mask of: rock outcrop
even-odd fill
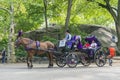
[[[116,43],[112,41],[112,37],[115,36],[116,32],[115,34],[115,30],[114,30],[107,28],[99,26],[93,25],[79,25],[78,29],[81,31],[82,31],[88,34],[92,34],[96,36],[97,36],[97,37],[100,41],[102,44],[102,46],[107,47],[112,46],[116,46]],[[44,37],[42,36],[46,36],[45,28],[41,29],[29,32],[26,32],[25,36],[30,38],[34,40],[40,40]],[[53,27],[48,27],[48,32],[47,36],[51,36],[50,37],[58,39],[58,34],[60,33],[61,27],[59,26],[58,28],[58,25],[54,25]]]

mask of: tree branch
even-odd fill
[[[113,18],[116,23],[117,21],[117,16],[115,12],[114,13],[113,9],[116,10],[118,10],[112,7],[111,7],[110,3],[109,5],[110,0],[104,0],[106,4],[107,5],[101,4],[103,3],[95,2],[99,4],[98,5],[102,7],[103,8],[104,8],[109,11],[109,12]]]
[[[10,10],[6,9],[7,8],[0,7],[0,9],[5,11],[9,13],[10,14],[11,14]]]
[[[103,8],[107,8],[107,6],[101,3],[97,2],[96,3]]]
[[[118,9],[114,7],[111,7],[113,10],[118,11]]]

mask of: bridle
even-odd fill
[[[18,38],[15,42],[16,47],[17,47],[21,44],[23,43],[19,42],[22,41],[22,38]],[[26,49],[30,47],[28,46],[34,42],[33,40],[28,40],[30,41],[26,44],[24,44],[23,45]]]
[[[21,44],[19,43],[22,38],[18,38],[17,40],[16,38],[15,45],[17,47]]]

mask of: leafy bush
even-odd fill
[[[50,36],[44,36],[42,40],[43,41],[50,41],[55,44],[57,43],[57,39],[53,38]]]
[[[17,49],[15,49],[15,53],[17,53],[15,55],[20,57],[24,57],[27,56],[27,52],[25,50],[23,46],[21,46]]]
[[[5,37],[4,40],[3,38],[1,42],[0,40],[0,51],[4,50],[3,49],[3,48],[7,48],[8,41]]]

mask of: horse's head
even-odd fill
[[[17,46],[21,45],[22,41],[22,38],[18,37],[20,38],[16,39],[15,43],[15,47],[19,47]]]
[[[20,38],[16,39],[15,44],[16,48],[17,47],[20,45],[24,45],[23,46],[29,45],[32,41],[33,42],[31,39],[27,38],[18,37]]]

